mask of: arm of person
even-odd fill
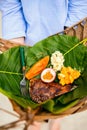
[[[24,18],[22,7],[20,0],[0,0],[0,9],[2,12],[2,37],[5,39],[10,40],[14,42],[15,42],[23,43],[24,45],[24,39],[26,36],[26,32],[25,34],[26,30],[26,22]]]

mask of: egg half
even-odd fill
[[[51,68],[47,68],[43,70],[41,74],[41,80],[46,83],[49,83],[55,80],[56,74],[56,72]]]

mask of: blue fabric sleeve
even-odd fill
[[[2,29],[3,27],[2,34],[4,39],[9,39],[16,38],[24,36],[24,37],[26,36],[25,31],[26,33],[26,23],[22,12],[22,8],[20,0],[0,0],[0,9],[2,13],[2,27],[3,25]]]
[[[87,0],[69,0],[68,3],[68,12],[66,21],[65,26],[69,27],[78,22],[82,19],[86,17],[87,17]]]

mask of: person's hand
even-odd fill
[[[41,130],[41,122],[37,122],[35,120],[32,125],[30,125],[28,130]]]
[[[61,122],[62,118],[59,118],[55,119],[50,119],[49,122],[49,130],[60,130],[61,128]]]
[[[24,37],[20,37],[18,38],[10,39],[9,41],[13,42],[14,43],[26,44],[24,42]]]

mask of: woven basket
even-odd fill
[[[34,121],[44,121],[49,119],[53,119],[63,117],[67,115],[69,115],[77,113],[83,111],[87,109],[87,97],[86,97],[82,99],[81,99],[78,104],[71,108],[61,114],[55,115],[49,112],[43,112],[42,113],[41,108],[38,108],[34,110],[31,110],[31,108],[24,109],[20,107],[17,103],[12,100],[9,99],[13,106],[14,111],[15,111],[20,115],[19,120],[6,125],[0,127],[0,130],[2,130],[6,129],[6,130],[10,128],[15,127],[17,126],[19,122],[23,121],[27,122],[25,124],[25,128],[23,129],[27,130],[28,126]],[[72,36],[76,36],[77,38],[81,40],[85,38],[87,38],[87,18],[84,18],[84,19],[74,25],[69,28],[66,29],[62,32],[58,33],[58,35],[63,33],[64,34]],[[9,42],[8,40],[0,39],[0,52],[3,52],[8,49],[15,46],[19,46],[21,44],[16,43],[16,44]],[[6,111],[6,112],[10,113],[7,111]],[[10,114],[12,114],[11,112]]]

